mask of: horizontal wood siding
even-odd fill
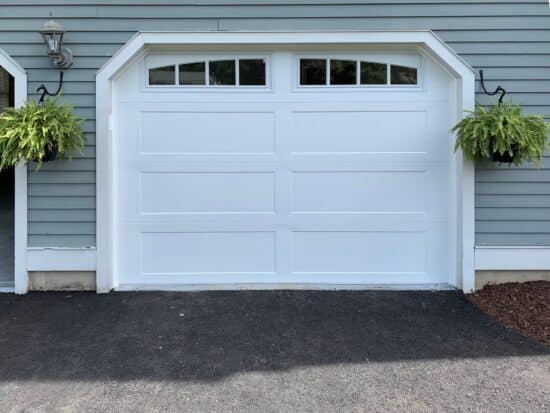
[[[42,82],[54,89],[58,74],[50,65],[37,30],[51,14],[67,29],[66,43],[74,51],[74,66],[65,73],[64,100],[74,105],[77,113],[86,119],[87,148],[70,162],[57,162],[45,165],[39,173],[29,168],[29,246],[93,246],[95,242],[95,74],[98,68],[138,30],[243,30],[432,29],[476,69],[483,68],[490,88],[500,84],[507,89],[509,98],[525,107],[528,112],[541,114],[550,119],[550,11],[547,0],[422,0],[414,2],[402,0],[262,0],[106,0],[86,1],[64,0],[0,1],[0,47],[12,56],[28,71],[30,97],[36,98],[35,90]],[[540,171],[529,165],[515,168],[478,165],[476,175],[476,240],[478,245],[550,245],[550,156]],[[478,101],[489,104],[491,99],[478,93]]]

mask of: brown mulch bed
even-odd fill
[[[518,330],[522,333],[550,346],[550,281],[533,281],[522,283],[508,283],[496,285],[488,285],[478,291],[467,296],[476,306],[508,327]]]

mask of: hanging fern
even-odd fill
[[[33,161],[37,162],[37,170],[40,166],[47,150],[57,149],[58,156],[62,158],[70,158],[75,151],[82,151],[85,139],[81,127],[83,121],[74,115],[72,107],[66,104],[57,105],[57,99],[44,101],[43,106],[31,101],[19,108],[9,108],[0,114],[0,170],[18,164],[21,160],[25,163]]]
[[[457,132],[457,138],[454,150],[462,149],[466,157],[475,160],[491,160],[495,158],[495,154],[502,155],[507,155],[514,164],[518,165],[525,161],[531,161],[540,166],[541,160],[548,144],[549,125],[541,116],[524,114],[520,106],[510,104],[498,104],[486,109],[480,105],[476,105],[476,109],[454,126],[451,132]]]

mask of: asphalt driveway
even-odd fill
[[[550,407],[550,349],[503,327],[477,310],[459,292],[346,292],[277,292],[131,293],[100,295],[89,293],[33,293],[26,296],[0,295],[0,411],[320,411],[548,411]]]

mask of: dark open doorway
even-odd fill
[[[14,223],[15,219],[14,196],[15,190],[14,169],[10,168],[0,172],[0,289],[9,288],[13,288],[14,282]],[[14,78],[5,70],[0,65],[0,112],[6,108],[14,105]]]

